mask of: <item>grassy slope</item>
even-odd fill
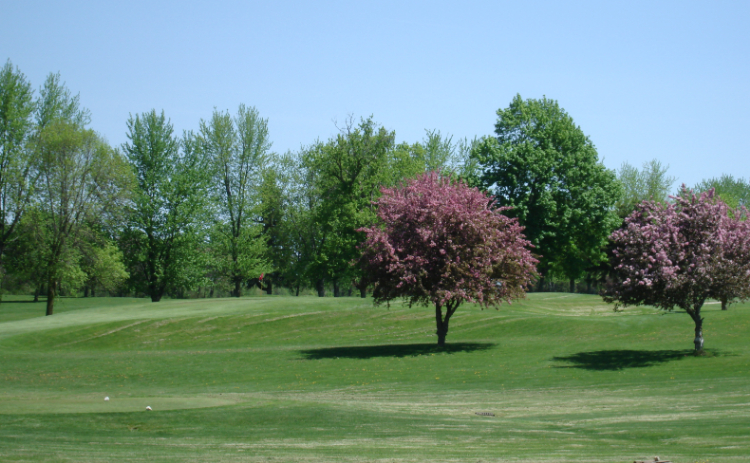
[[[615,313],[595,296],[532,293],[527,300],[491,312],[463,306],[453,318],[446,351],[435,350],[434,321],[431,310],[396,305],[386,310],[359,299],[265,298],[148,302],[141,299],[63,299],[54,317],[43,317],[44,303],[3,301],[0,305],[0,461],[455,461],[626,462],[658,455],[678,463],[747,461],[750,454],[750,305],[738,305],[723,313],[717,305],[705,306],[707,357],[691,357],[692,323],[685,313],[664,314],[645,307]],[[475,412],[493,412],[495,416],[478,416]]]

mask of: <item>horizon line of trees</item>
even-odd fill
[[[594,145],[554,99],[524,100],[517,95],[508,108],[499,110],[495,136],[456,141],[438,131],[427,131],[422,141],[396,143],[394,134],[369,117],[356,121],[350,117],[335,136],[283,154],[273,152],[267,121],[253,108],[240,104],[235,114],[218,110],[198,123],[198,130],[176,135],[167,116],[154,110],[130,116],[125,125],[128,142],[114,148],[90,127],[90,114],[56,74],[50,74],[36,93],[21,72],[8,61],[0,72],[0,260],[2,292],[46,295],[48,315],[53,313],[56,296],[100,294],[146,296],[155,302],[164,298],[236,296],[258,286],[270,294],[279,286],[297,295],[311,290],[321,297],[331,290],[335,297],[367,292],[366,280],[352,263],[359,257],[365,229],[378,223],[374,205],[383,187],[393,187],[424,172],[437,171],[493,194],[500,206],[511,206],[508,216],[518,218],[540,262],[536,290],[548,290],[563,280],[575,291],[580,280],[595,288],[608,272],[608,237],[642,200],[668,201],[675,179],[667,174],[668,167],[654,160],[639,169],[626,163],[616,172],[603,166]],[[695,185],[698,192],[714,188],[718,197],[732,207],[749,205],[750,183],[727,175]]]

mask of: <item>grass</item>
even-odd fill
[[[595,296],[539,293],[497,311],[462,306],[452,320],[446,349],[437,349],[433,313],[426,308],[373,307],[370,301],[353,298],[278,297],[150,302],[143,299],[91,298],[61,300],[53,317],[43,317],[45,303],[6,296],[0,306],[0,461],[94,462],[191,461],[415,462],[419,461],[628,462],[660,456],[676,463],[748,461],[750,454],[750,305],[734,305],[726,312],[715,304],[705,306],[706,356],[692,356],[692,321],[683,313],[662,313],[650,308],[633,308],[617,313]]]

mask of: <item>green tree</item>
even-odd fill
[[[80,287],[87,277],[81,267],[81,255],[79,243],[84,237],[85,223],[97,221],[115,203],[115,199],[121,192],[123,173],[123,164],[119,154],[108,146],[92,131],[61,119],[50,121],[41,131],[38,139],[40,186],[37,191],[37,205],[38,213],[34,222],[34,234],[39,247],[40,268],[47,285],[47,315],[52,315],[57,288],[66,280],[73,287]]]
[[[471,152],[478,171],[477,178],[471,182],[493,193],[501,206],[510,206],[509,216],[516,217],[525,228],[524,233],[536,248],[535,252],[541,256],[538,268],[541,274],[540,288],[546,275],[558,273],[568,278],[573,292],[576,281],[588,267],[594,266],[607,259],[602,250],[608,236],[619,221],[613,208],[620,194],[620,187],[613,172],[605,168],[599,161],[597,151],[590,140],[556,101],[545,98],[524,100],[518,94],[506,109],[497,110],[496,137],[484,137]]]
[[[3,272],[3,258],[7,246],[15,235],[16,229],[29,205],[37,173],[35,168],[36,153],[31,144],[31,140],[34,127],[32,118],[34,109],[33,92],[30,84],[22,73],[8,61],[0,71],[0,272]]]
[[[186,133],[181,141],[173,136],[173,127],[163,114],[154,111],[130,117],[127,123],[129,142],[123,145],[136,183],[128,218],[128,229],[122,239],[131,271],[131,282],[137,290],[145,292],[153,302],[159,302],[167,290],[179,291],[197,284],[204,274],[205,260],[199,249],[207,230],[209,214],[209,185],[211,174],[210,166],[200,148],[200,144],[192,133]]]
[[[332,283],[335,297],[341,296],[341,286],[354,280],[361,281],[357,270],[350,263],[360,255],[357,247],[364,239],[364,234],[357,230],[374,222],[376,217],[372,202],[380,195],[379,189],[387,179],[389,154],[394,148],[395,133],[375,124],[371,118],[361,120],[356,127],[350,120],[336,137],[305,152],[304,162],[308,168],[318,173],[316,179],[322,200],[314,212],[316,221],[321,227],[320,240],[317,244],[317,251],[308,268],[310,277],[314,280],[320,295],[325,280]],[[364,296],[364,288],[359,288]]]
[[[243,283],[252,278],[256,278],[262,273],[270,271],[271,267],[265,258],[266,251],[265,238],[261,233],[261,228],[254,220],[260,210],[261,189],[263,167],[268,161],[271,144],[268,138],[267,120],[261,118],[256,109],[241,105],[234,119],[226,112],[215,111],[210,121],[201,121],[200,130],[203,150],[212,166],[213,178],[213,194],[217,208],[217,222],[214,227],[211,241],[214,252],[218,253],[216,263],[219,274],[231,282],[233,296],[240,297]]]
[[[700,192],[706,192],[713,188],[716,195],[720,198],[729,206],[734,209],[741,206],[750,207],[750,181],[740,178],[735,178],[731,175],[725,174],[720,177],[703,180],[695,187],[695,191]]]
[[[657,159],[644,163],[642,169],[640,170],[626,162],[618,169],[617,176],[622,186],[622,194],[616,205],[618,216],[623,219],[631,214],[637,205],[644,201],[649,200],[659,202],[666,202],[676,178],[667,175],[668,166],[663,166]]]

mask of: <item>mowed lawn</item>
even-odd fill
[[[0,461],[111,462],[203,461],[324,462],[375,461],[389,462],[494,461],[555,462],[630,462],[659,456],[677,463],[750,462],[750,305],[737,304],[722,312],[718,303],[705,306],[706,356],[692,356],[693,322],[683,312],[665,313],[644,306],[616,313],[596,296],[538,292],[496,311],[462,306],[452,320],[446,349],[436,349],[434,311],[426,307],[374,307],[369,299],[347,298],[281,297],[199,300],[167,300],[154,304],[145,299],[96,298],[60,300],[54,316],[44,317],[44,303],[6,296],[0,306]]]

